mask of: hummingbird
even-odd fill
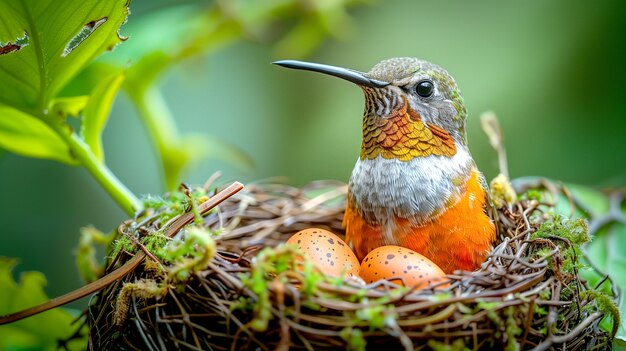
[[[453,77],[444,69],[427,61],[415,58],[399,57],[381,61],[368,72],[315,63],[290,60],[275,61],[275,64],[288,68],[318,72],[347,80],[359,86],[365,94],[365,105],[362,122],[362,142],[359,156],[351,174],[348,185],[347,203],[343,221],[347,240],[360,262],[371,250],[380,246],[395,245],[411,249],[427,257],[448,274],[457,270],[474,271],[485,261],[496,234],[495,225],[488,215],[487,185],[484,177],[477,167],[469,151],[465,127],[467,112],[461,93]]]

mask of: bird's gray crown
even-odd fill
[[[448,73],[444,69],[427,61],[409,57],[396,57],[379,62],[368,72],[364,74],[367,78],[379,80],[391,83],[395,81],[402,80],[411,76],[420,71],[427,71],[434,70]]]

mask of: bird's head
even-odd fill
[[[379,156],[407,161],[414,158],[435,155],[452,157],[459,147],[466,148],[465,121],[467,114],[462,97],[456,83],[446,70],[429,62],[414,58],[392,58],[378,63],[367,73],[344,68],[313,63],[287,60],[274,63],[289,68],[314,71],[335,76],[355,83],[363,89],[366,98],[363,120],[363,139],[361,158],[373,159]]]

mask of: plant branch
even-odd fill
[[[145,88],[134,87],[138,89],[127,89],[129,95],[137,109],[140,117],[147,129],[154,146],[158,151],[164,178],[164,183],[168,190],[174,189],[178,186],[178,182],[182,168],[186,165],[188,156],[183,153],[178,153],[174,151],[180,145],[180,136],[168,106],[159,88],[155,86],[149,86]]]
[[[45,122],[66,142],[72,153],[92,176],[129,216],[133,216],[136,211],[141,209],[142,205],[141,201],[112,173],[108,167],[95,156],[89,146],[74,132],[70,128],[47,115],[41,115],[40,118]]]

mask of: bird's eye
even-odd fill
[[[428,80],[425,80],[420,82],[415,86],[416,93],[420,96],[423,97],[429,97],[433,94],[434,90],[434,86],[432,82]]]

